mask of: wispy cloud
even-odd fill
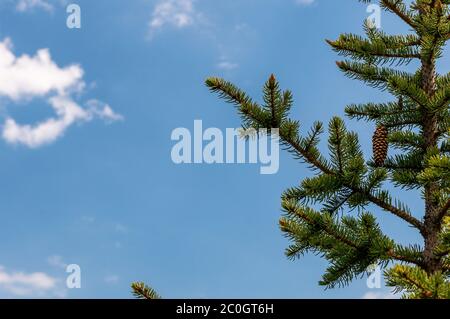
[[[58,8],[67,6],[70,2],[70,0],[7,0],[13,5],[15,5],[15,9],[19,12],[26,13],[24,12],[45,11],[49,13],[52,13]]]
[[[49,1],[45,0],[18,0],[17,2],[16,9],[21,12],[28,11],[34,9],[42,9],[49,12],[53,11],[54,7],[53,6]]]
[[[47,261],[50,266],[66,270],[67,266],[67,263],[64,262],[62,257],[58,255],[55,255],[48,257]]]
[[[117,113],[115,113],[109,105],[95,99],[92,99],[86,102],[86,106],[88,111],[88,113],[91,117],[95,117],[96,116],[106,121],[107,122],[112,122],[124,120],[123,116]]]
[[[56,288],[58,280],[55,278],[45,273],[41,272],[28,273],[22,272],[9,272],[2,266],[0,266],[0,289],[14,296],[23,297],[33,297],[31,296],[41,297],[46,295]]]
[[[179,29],[183,29],[189,27],[195,27],[197,33],[202,35],[209,39],[213,46],[217,47],[219,54],[218,62],[215,63],[215,67],[220,70],[229,71],[236,69],[240,66],[228,58],[229,55],[224,48],[227,46],[222,43],[223,39],[217,34],[222,32],[214,22],[210,20],[206,14],[198,7],[196,0],[159,0],[153,8],[149,25],[149,38],[152,39],[159,32],[166,28]],[[233,32],[241,34],[249,28],[246,24],[241,23],[234,26]]]
[[[306,6],[313,4],[316,1],[314,0],[295,0],[295,3],[299,5]]]
[[[78,122],[85,122],[98,118],[109,121],[121,120],[122,116],[114,112],[108,104],[95,100],[88,101],[84,107],[75,101],[73,97],[74,93],[82,93],[86,85],[83,79],[84,71],[80,65],[72,65],[61,68],[52,60],[49,49],[41,49],[33,56],[26,55],[16,56],[12,50],[12,42],[8,38],[0,42],[0,97],[7,97],[11,102],[27,101],[37,98],[41,98],[54,109],[56,116],[35,124],[19,124],[11,117],[7,117],[3,126],[2,136],[9,144],[21,144],[32,148],[36,148],[53,142],[62,136],[69,127]]]
[[[153,10],[151,19],[149,23],[150,33],[152,34],[166,26],[178,28],[183,28],[191,25],[195,23],[197,17],[197,13],[194,7],[194,0],[162,0],[158,3],[157,3]]]
[[[217,67],[222,70],[226,70],[227,71],[235,69],[238,67],[238,64],[227,60],[223,60],[218,63],[217,62]]]

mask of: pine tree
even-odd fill
[[[347,130],[343,120],[337,117],[332,118],[328,126],[329,136],[328,140],[329,156],[324,156],[318,148],[319,138],[324,131],[322,123],[316,122],[307,136],[301,136],[299,130],[300,123],[288,117],[294,99],[290,91],[281,91],[277,79],[272,75],[263,87],[264,101],[262,105],[252,100],[248,95],[231,83],[219,78],[208,78],[205,84],[227,101],[235,105],[242,118],[244,128],[278,128],[281,141],[294,157],[308,164],[315,174],[303,180],[300,185],[288,189],[282,196],[282,207],[284,214],[279,223],[281,230],[291,242],[285,253],[290,258],[297,258],[308,252],[320,254],[330,263],[319,284],[329,287],[348,284],[353,278],[366,274],[369,266],[377,264],[384,268],[387,284],[408,298],[450,298],[450,214],[450,116],[449,111],[450,89],[450,73],[443,75],[437,73],[436,65],[450,36],[450,0],[416,0],[409,6],[402,0],[380,0],[379,4],[383,9],[394,14],[410,27],[411,33],[404,35],[388,35],[366,22],[364,26],[366,37],[345,33],[335,41],[327,41],[332,48],[347,59],[336,64],[348,76],[390,93],[394,98],[394,102],[351,105],[344,109],[349,118],[374,122],[377,129],[373,138],[374,158],[366,160],[360,147],[357,134]],[[374,215],[367,210],[376,205],[385,213],[394,215],[419,232],[424,241],[423,245],[401,245],[383,233]],[[401,189],[421,191],[424,209],[415,206],[413,211],[386,190],[387,183]],[[418,68],[415,73],[406,72],[400,67],[417,62]],[[367,4],[371,0],[359,0]]]

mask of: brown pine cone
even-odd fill
[[[373,149],[373,153],[374,161],[377,166],[382,166],[384,163],[386,159],[388,150],[388,142],[387,138],[388,136],[388,132],[386,127],[382,125],[379,125],[375,131],[375,132],[372,139]]]

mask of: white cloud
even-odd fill
[[[68,97],[56,96],[49,99],[50,104],[54,109],[58,116],[57,118],[50,118],[42,122],[35,125],[23,125],[17,124],[13,118],[8,117],[5,122],[2,135],[5,140],[11,144],[22,144],[31,148],[35,148],[47,144],[51,143],[64,134],[65,130],[70,126],[77,121],[90,120],[91,115]]]
[[[82,81],[83,71],[79,65],[73,65],[63,68],[58,67],[52,60],[48,49],[39,49],[34,57],[25,54],[19,57],[15,56],[12,50],[12,44],[10,39],[6,38],[0,45],[0,94],[15,100],[31,97],[43,96],[52,91],[62,95],[71,90],[80,90],[85,85]]]
[[[49,12],[54,12],[55,8],[58,7],[63,7],[68,5],[70,1],[68,0],[8,0],[14,4],[17,11],[22,12],[27,12],[37,10],[43,10]]]
[[[15,296],[23,297],[36,296],[41,296],[45,295],[55,288],[57,284],[57,279],[45,273],[41,272],[28,273],[20,272],[7,272],[4,267],[0,266],[0,289],[5,291]]]
[[[191,25],[195,22],[196,18],[196,14],[193,2],[195,0],[160,0],[160,2],[154,7],[149,25],[151,33],[152,33],[166,26],[170,26],[178,28],[182,28]]]
[[[238,64],[228,59],[229,54],[225,54],[230,50],[224,48],[231,45],[225,45],[221,43],[223,37],[217,33],[220,28],[203,13],[197,6],[197,0],[159,0],[154,7],[151,16],[149,24],[149,38],[152,39],[155,34],[167,27],[172,28],[180,29],[191,26],[195,27],[196,31],[207,37],[212,43],[212,45],[218,47],[220,53],[219,58],[215,65],[217,69],[228,71],[238,68]],[[244,32],[248,33],[250,29],[248,25],[244,23],[237,23],[232,30],[238,37],[242,37]],[[233,44],[232,48],[236,51],[236,43]]]
[[[232,70],[238,67],[238,64],[228,61],[224,60],[222,61],[220,61],[217,65],[218,68],[224,70]]]
[[[88,114],[95,117],[96,116],[108,122],[120,121],[124,119],[122,115],[115,113],[109,105],[102,102],[98,100],[93,99],[88,101],[87,100],[86,107],[87,105]]]
[[[28,101],[34,98],[44,99],[55,111],[56,116],[35,124],[19,124],[11,117],[7,116],[2,131],[2,136],[9,144],[21,144],[33,148],[51,143],[63,135],[68,128],[75,123],[90,121],[97,117],[110,122],[123,119],[121,115],[115,113],[110,106],[97,100],[91,100],[86,103],[86,107],[81,106],[71,97],[75,93],[81,93],[86,86],[83,80],[84,71],[80,66],[75,64],[61,68],[52,59],[49,49],[41,49],[33,56],[25,55],[17,56],[13,53],[11,41],[7,38],[0,43],[0,97],[6,97],[13,102]]]
[[[385,292],[367,291],[362,297],[362,299],[395,299],[399,297],[395,295],[391,292]]]
[[[301,5],[305,6],[313,4],[316,1],[314,0],[295,0],[295,3]]]
[[[46,0],[18,0],[16,7],[17,10],[22,12],[30,10],[37,8],[46,10],[47,11],[53,11],[54,8],[53,5]]]
[[[66,270],[67,266],[67,263],[64,262],[62,257],[58,255],[55,255],[48,257],[47,261],[49,265],[54,267],[59,268]]]

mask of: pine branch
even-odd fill
[[[438,220],[441,221],[447,214],[450,209],[450,198],[438,213]]]
[[[323,225],[325,224],[312,219],[299,208],[295,202],[294,204],[291,200],[287,202],[283,203],[283,207],[288,213],[299,217],[311,226],[313,227],[317,227],[324,231],[328,235],[332,237],[336,240],[344,244],[350,248],[357,249],[359,248],[357,244],[348,238],[337,232],[328,225]],[[289,232],[288,226],[285,219],[280,219],[280,225],[283,231]]]
[[[390,204],[371,194],[366,194],[366,195],[371,202],[375,204],[398,217],[406,221],[418,229],[422,232],[423,232],[423,223],[411,215],[404,211]]]
[[[450,254],[450,247],[446,248],[448,249],[443,249],[436,253],[435,254],[438,258],[442,258]]]
[[[375,88],[379,88],[383,90],[388,90],[393,94],[397,96],[406,96],[422,107],[426,108],[429,103],[429,98],[424,90],[420,87],[417,76],[389,68],[383,68],[377,67],[368,63],[363,63],[348,61],[339,61],[335,64],[350,78],[360,80]]]
[[[283,200],[282,205],[286,215],[280,219],[280,227],[284,234],[294,243],[285,251],[289,258],[294,258],[302,255],[308,251],[320,253],[329,260],[331,265],[327,270],[320,284],[333,288],[337,284],[345,284],[358,274],[364,273],[369,265],[376,263],[383,265],[396,260],[416,265],[421,265],[421,254],[414,249],[402,247],[394,244],[392,240],[383,235],[373,216],[368,213],[363,213],[356,218],[348,216],[337,218],[328,213],[318,212],[308,207],[298,205],[295,200]]]
[[[243,92],[231,83],[219,78],[213,78],[206,79],[206,84],[211,91],[219,93],[219,96],[238,107],[239,112],[244,116],[244,122],[251,126],[251,125],[259,127],[269,126],[271,128],[272,121],[263,115],[260,107],[254,102]],[[299,143],[300,139],[296,136],[297,132],[292,133],[282,129],[279,130],[280,139],[291,147],[307,162],[324,173],[330,175],[337,175],[340,173],[334,171],[322,162],[318,160],[317,156],[304,147]],[[393,205],[361,188],[346,182],[344,185],[353,191],[358,193],[364,196],[371,202],[377,205],[385,210],[406,221],[420,230],[424,227],[421,222],[407,212],[398,208]]]
[[[246,122],[253,121],[262,127],[266,124],[259,111],[259,106],[246,96],[242,91],[238,89],[231,83],[219,78],[208,78],[206,81],[206,85],[214,92],[218,92],[220,97],[236,105],[241,113],[245,116],[244,121]],[[304,148],[295,137],[286,132],[279,130],[280,138],[287,143],[300,155],[309,163],[323,172],[330,174],[333,172],[323,163],[322,163],[310,152],[308,148]],[[270,125],[272,123],[266,123],[269,124],[266,128],[275,128]]]
[[[290,136],[283,133],[280,133],[280,138],[287,143],[310,164],[314,166],[316,168],[325,173],[330,174],[332,173],[331,169],[322,163],[323,162],[318,161],[316,157],[312,155],[309,151],[309,147],[307,148],[302,147],[298,141],[291,138]]]
[[[414,104],[409,101],[404,101],[402,98],[402,103],[398,102],[380,103],[355,104],[349,105],[345,108],[346,116],[360,120],[372,121],[391,129],[390,131],[400,130],[406,127],[410,128],[415,127],[420,128],[422,123],[422,115],[414,102]]]
[[[281,93],[279,89],[278,84],[273,74],[272,74],[264,88],[264,92],[265,94],[264,99],[266,103],[266,108],[270,109],[271,115],[271,127],[275,127],[279,126],[279,124],[277,120],[277,107],[279,103],[279,100],[281,100]]]
[[[443,273],[439,272],[432,274],[428,274],[422,269],[418,267],[412,267],[404,265],[396,265],[387,271],[386,270],[387,285],[395,288],[396,293],[403,291],[407,293],[403,297],[414,299],[450,299],[450,284]]]
[[[384,123],[382,124],[388,128],[395,128],[409,126],[417,126],[418,124],[416,121],[412,120],[408,121],[401,121],[388,123]]]
[[[387,252],[387,255],[393,260],[395,260],[412,264],[419,266],[423,266],[423,262],[420,260],[415,259],[417,258],[412,258],[407,256],[401,255],[395,252],[393,251],[395,250],[391,250]]]
[[[406,267],[402,266],[396,266],[388,273],[388,277],[391,277],[389,281],[388,280],[388,285],[399,286],[406,290],[410,291],[414,289],[418,290],[425,296],[432,297],[432,292],[427,289],[420,279],[419,281],[416,275]]]
[[[161,297],[155,290],[141,282],[135,282],[131,284],[132,292],[135,297],[141,299],[153,300],[154,299],[161,299]]]
[[[402,59],[399,64],[406,62],[407,63],[413,59],[420,59],[420,53],[417,47],[420,43],[420,39],[415,36],[410,35],[402,37],[400,36],[389,36],[369,26],[366,21],[365,28],[368,39],[362,37],[354,34],[343,34],[336,41],[326,40],[327,43],[337,52],[343,56],[349,56],[358,60],[364,60],[369,63],[387,62],[399,59]]]
[[[398,4],[400,3],[404,3],[400,0],[393,0],[395,1],[389,0],[381,0],[381,4],[386,8],[388,9],[397,15],[402,20],[407,24],[414,29],[416,29],[416,25],[412,18],[406,14],[403,10],[399,8]]]
[[[343,174],[343,163],[342,144],[344,136],[344,132],[343,125],[342,121],[335,118],[330,123],[330,135],[329,144],[335,158],[336,166],[337,164],[339,174]]]

